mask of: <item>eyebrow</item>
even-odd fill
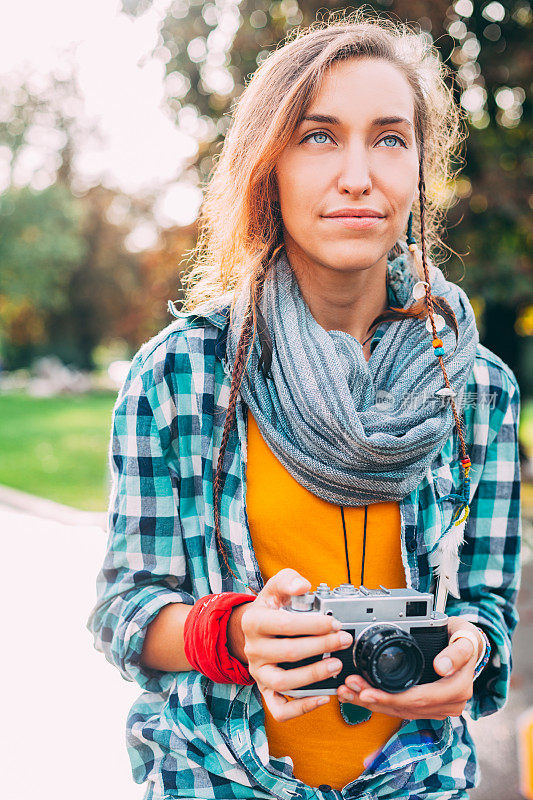
[[[402,123],[406,124],[412,128],[412,123],[407,118],[399,116],[383,116],[374,119],[371,123],[371,127],[380,127],[392,124]],[[311,121],[334,125],[340,125],[341,123],[337,117],[323,114],[311,114],[303,117],[300,121],[299,126],[305,121]]]

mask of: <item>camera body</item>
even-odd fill
[[[388,692],[402,692],[414,685],[432,682],[442,678],[433,668],[433,658],[448,645],[448,615],[433,610],[434,595],[409,588],[389,589],[381,585],[378,589],[369,589],[362,585],[358,588],[351,584],[342,584],[332,589],[322,582],[315,591],[300,595],[293,595],[285,610],[298,614],[321,613],[333,616],[342,623],[342,629],[353,634],[354,642],[349,648],[303,659],[296,662],[283,662],[278,665],[286,669],[307,665],[322,659],[334,656],[342,661],[343,667],[339,675],[283,693],[289,696],[334,695],[338,686],[343,684],[348,675],[361,674],[372,686]]]

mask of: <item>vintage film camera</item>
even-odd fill
[[[448,645],[447,615],[433,610],[434,595],[409,588],[388,589],[381,585],[378,589],[369,589],[362,585],[358,588],[348,583],[331,589],[322,582],[315,592],[292,596],[285,610],[299,614],[319,612],[333,616],[342,623],[342,629],[350,632],[354,639],[353,645],[346,649],[307,658],[294,662],[283,662],[278,666],[288,669],[306,665],[334,655],[342,661],[343,667],[339,675],[283,693],[289,696],[334,695],[337,687],[343,683],[348,675],[359,674],[376,688],[393,693],[401,692],[417,684],[430,683],[441,678],[432,667],[433,658]]]

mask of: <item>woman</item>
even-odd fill
[[[135,782],[148,782],[144,800],[155,798],[464,798],[480,777],[463,710],[475,718],[501,709],[508,695],[519,573],[520,518],[517,434],[520,391],[511,369],[480,343],[469,298],[428,261],[430,248],[438,240],[439,198],[461,139],[460,119],[434,48],[406,27],[359,13],[301,33],[262,63],[243,93],[204,201],[203,226],[185,308],[176,320],[138,350],[114,408],[110,462],[114,479],[110,502],[108,551],[98,579],[98,600],[88,623],[98,649],[143,691],[128,716],[128,745]],[[433,662],[438,679],[393,694],[377,690],[360,676],[346,679],[335,696],[294,698],[286,693],[339,672],[341,661],[331,656],[285,671],[277,664],[332,652],[353,643],[331,616],[290,614],[281,606],[319,584],[360,583],[368,587],[411,588],[436,594],[448,617],[449,644]],[[462,420],[453,397],[465,398]]]

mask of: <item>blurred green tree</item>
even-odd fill
[[[35,356],[54,353],[67,362],[85,368],[93,367],[92,352],[99,343],[122,337],[134,351],[141,342],[141,328],[151,327],[143,318],[148,314],[138,300],[147,290],[141,277],[140,255],[125,247],[125,241],[137,222],[151,216],[152,198],[132,198],[97,183],[91,186],[81,180],[75,166],[77,155],[89,139],[100,141],[100,134],[93,124],[85,118],[74,72],[68,69],[68,55],[60,75],[50,74],[46,86],[34,89],[31,78],[12,79],[0,86],[0,145],[9,157],[8,188],[0,200],[0,353],[7,368],[27,366]],[[29,160],[39,166],[28,169],[28,150],[40,156]]]
[[[79,204],[63,186],[54,185],[38,192],[29,187],[12,188],[0,197],[0,340],[6,363],[11,361],[17,349],[24,352],[36,345],[44,334],[47,316],[51,313],[63,313],[67,304],[66,291],[73,272],[87,249],[79,228],[81,210]]]
[[[456,69],[458,100],[469,113],[470,133],[467,143],[466,166],[454,189],[459,200],[449,214],[451,245],[466,256],[464,287],[469,293],[479,296],[483,310],[482,342],[503,358],[516,373],[525,394],[533,394],[533,375],[530,358],[533,354],[533,339],[524,332],[519,320],[533,300],[532,260],[533,230],[532,220],[533,196],[531,189],[533,127],[531,96],[531,81],[533,13],[529,2],[513,0],[505,2],[473,3],[468,0],[460,0],[454,4],[455,16],[447,29],[456,43],[449,57]],[[461,279],[461,272],[454,262],[449,275],[454,280]]]
[[[72,271],[65,289],[65,303],[62,308],[51,312],[47,317],[45,324],[48,348],[67,362],[72,362],[84,369],[94,368],[93,352],[97,345],[115,338],[125,340],[133,352],[143,340],[144,327],[154,333],[154,327],[146,318],[150,316],[150,287],[143,286],[140,254],[127,249],[123,243],[131,231],[130,207],[133,201],[115,190],[99,185],[87,190],[78,200],[82,210],[78,233],[85,244],[84,253]],[[122,223],[112,214],[117,205],[128,208]]]

